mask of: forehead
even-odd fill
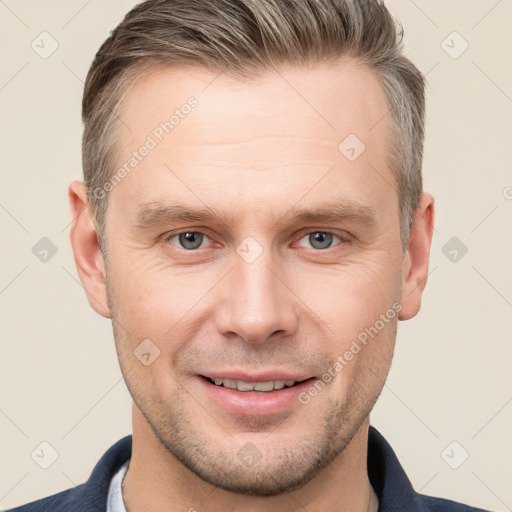
[[[316,135],[317,139],[325,138],[324,142],[335,142],[352,128],[362,139],[369,139],[373,127],[388,110],[385,94],[375,73],[357,60],[346,58],[335,62],[311,64],[299,67],[291,65],[270,69],[258,76],[241,80],[221,72],[216,72],[193,66],[158,67],[140,76],[123,101],[120,114],[128,126],[125,140],[139,131],[150,132],[156,122],[165,121],[191,97],[197,98],[199,108],[195,109],[193,119],[173,130],[174,143],[191,142],[187,128],[191,128],[197,143],[212,143],[244,140],[244,135],[262,134],[263,123],[267,126],[269,135],[273,132],[277,135]],[[379,130],[374,131],[376,136],[385,129],[386,122],[382,122]]]
[[[116,169],[127,163],[135,151],[151,140],[151,150],[137,162],[135,170],[112,191],[111,197],[122,195],[126,203],[136,206],[164,196],[166,188],[175,197],[177,179],[184,178],[184,187],[212,194],[222,188],[227,199],[232,192],[234,198],[255,197],[255,190],[263,191],[269,201],[277,198],[271,196],[285,188],[288,193],[294,188],[297,194],[334,167],[337,171],[321,182],[327,192],[334,183],[357,185],[369,195],[368,200],[379,200],[379,191],[385,182],[394,181],[387,163],[388,108],[385,93],[375,73],[351,58],[339,61],[298,67],[286,66],[271,70],[256,79],[240,80],[222,73],[191,66],[157,68],[141,77],[128,92],[119,111],[120,124],[116,157]]]

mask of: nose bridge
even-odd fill
[[[237,254],[234,254],[234,267],[229,274],[229,281],[226,286],[226,291],[217,320],[217,327],[222,334],[232,337],[236,334],[246,342],[257,343],[263,343],[273,334],[284,336],[292,334],[296,327],[297,321],[292,301],[293,295],[287,292],[285,285],[275,276],[280,274],[269,246],[264,246],[251,237],[247,237],[236,249]]]

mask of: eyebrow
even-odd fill
[[[326,223],[330,224],[348,222],[363,225],[370,228],[376,225],[377,217],[374,207],[358,203],[351,200],[341,199],[334,202],[322,204],[314,207],[302,208],[295,206],[278,218],[271,214],[272,220],[277,224],[283,224],[282,219],[286,217],[291,219],[291,223]],[[229,212],[221,213],[207,206],[198,208],[175,202],[171,204],[155,201],[140,205],[137,209],[135,227],[141,229],[164,227],[169,225],[187,222],[218,222],[227,225],[235,218]]]

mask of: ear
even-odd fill
[[[401,299],[402,309],[399,314],[399,320],[407,320],[414,317],[420,311],[421,301],[421,297],[427,281],[430,250],[433,234],[434,212],[434,198],[429,194],[423,194],[413,220],[408,245],[404,256],[403,265]]]
[[[79,181],[75,181],[69,186],[68,193],[73,218],[70,237],[77,269],[80,279],[85,290],[90,305],[97,313],[106,318],[110,318],[107,296],[105,263],[100,248],[97,233],[87,195],[85,183]]]

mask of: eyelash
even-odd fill
[[[348,234],[344,237],[331,231],[314,230],[304,233],[299,239],[299,241],[311,234],[316,233],[331,234],[340,240],[340,243],[336,245],[328,247],[324,249],[306,248],[312,251],[325,252],[336,248],[343,244],[349,243]],[[211,240],[211,238],[206,232],[199,230],[186,230],[182,231],[165,234],[165,242],[170,243],[172,239],[182,234],[187,233],[201,234]],[[201,250],[201,248],[195,249],[186,249],[182,247],[177,247],[186,252],[197,252]]]

